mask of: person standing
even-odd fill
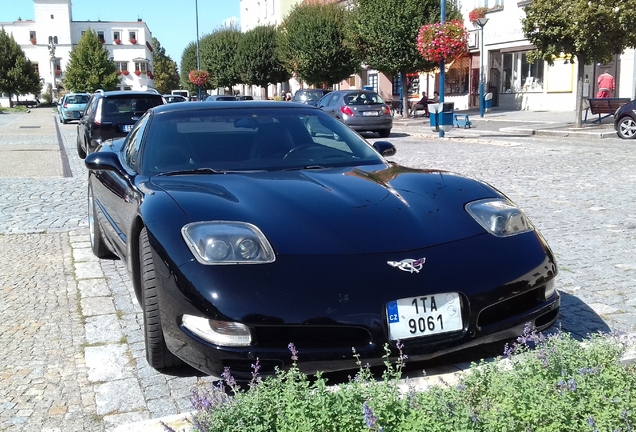
[[[615,82],[614,77],[605,70],[598,78],[597,82],[598,86],[598,92],[596,98],[610,98],[610,91],[615,91]]]

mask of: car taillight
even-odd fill
[[[354,116],[354,112],[353,111],[350,107],[346,106],[341,106],[340,109],[343,114],[350,116]]]
[[[63,108],[67,108],[68,104],[66,103],[64,103]]]
[[[383,114],[385,115],[389,115],[390,113],[390,109],[387,105],[383,105],[382,110]]]
[[[96,111],[94,120],[94,124],[99,125],[101,124],[102,120],[101,110],[99,105]]]

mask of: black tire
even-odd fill
[[[184,363],[168,350],[163,334],[157,296],[158,292],[155,271],[151,249],[146,228],[142,228],[139,237],[140,270],[144,327],[144,335],[146,351],[146,357],[150,366],[159,371],[164,371],[178,367]]]
[[[68,122],[68,120],[62,118],[61,122],[64,124],[67,124]]]
[[[386,138],[390,136],[391,129],[382,129],[384,130],[379,130],[378,133],[381,138]]]
[[[95,256],[99,258],[113,258],[114,254],[109,250],[104,240],[100,226],[96,218],[96,206],[91,185],[88,186],[88,218],[89,232],[91,248]]]
[[[617,132],[618,136],[624,139],[636,139],[636,122],[633,118],[629,116],[624,116],[626,117],[621,118],[618,124]]]
[[[85,159],[86,157],[86,153],[85,151],[82,147],[79,138],[79,136],[76,141],[77,150],[79,158],[81,159]]]

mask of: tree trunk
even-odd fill
[[[9,103],[9,108],[13,108],[12,93],[8,93]]]
[[[582,114],[583,92],[584,68],[586,59],[584,54],[578,54],[577,57],[577,62],[578,66],[577,71],[576,101],[575,118],[575,128],[582,128]]]
[[[408,96],[407,77],[406,72],[402,71],[401,74],[402,102],[402,117],[404,118],[408,118],[409,110],[408,100]]]

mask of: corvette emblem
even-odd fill
[[[396,261],[389,261],[387,262],[390,266],[395,267],[403,271],[414,273],[419,273],[423,266],[425,262],[426,258],[422,258],[416,260],[410,259],[406,259],[398,262]]]

